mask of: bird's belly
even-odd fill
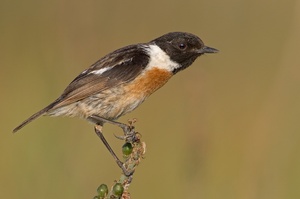
[[[123,115],[132,111],[136,108],[145,100],[145,96],[141,95],[138,98],[125,92],[124,88],[120,87],[107,90],[97,94],[85,99],[78,103],[78,109],[81,113],[81,117],[87,118],[88,116],[95,115],[102,117],[107,119],[114,120],[118,118]]]

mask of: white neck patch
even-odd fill
[[[166,70],[170,72],[171,72],[175,69],[179,68],[180,66],[179,64],[171,60],[169,56],[158,46],[154,44],[152,44],[146,49],[149,55],[150,59],[148,65],[149,66],[145,69],[148,70],[153,68],[157,68]]]

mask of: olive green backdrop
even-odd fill
[[[148,41],[170,31],[187,31],[200,36],[208,46],[218,48],[220,53],[201,57],[191,67],[175,76],[168,84],[152,96],[139,109],[119,120],[125,122],[131,118],[138,118],[137,129],[142,135],[147,144],[146,156],[137,170],[130,188],[132,198],[141,199],[165,198],[246,199],[273,199],[300,198],[300,88],[300,58],[299,54],[300,38],[300,2],[295,0],[277,1],[246,0],[212,1],[197,0],[191,1],[168,0],[140,1],[108,1],[101,0],[85,1],[47,0],[9,1],[1,0],[0,5],[0,86],[1,90],[0,137],[0,198],[18,199],[23,198],[37,199],[70,198],[74,199],[93,198],[100,183],[111,185],[119,176],[120,171],[93,131],[93,126],[82,120],[74,118],[41,118],[15,134],[11,133],[12,129],[27,117],[45,106],[57,97],[74,77],[98,59],[111,51],[129,44]],[[120,129],[106,125],[105,133],[115,150],[119,151],[122,143],[113,137],[113,133],[120,134]]]

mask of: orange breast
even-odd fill
[[[142,75],[133,81],[128,88],[128,93],[130,93],[134,95],[144,95],[142,96],[147,97],[150,95],[165,84],[172,76],[172,73],[168,71],[162,69],[156,68],[150,69],[152,70],[147,71]]]

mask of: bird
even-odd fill
[[[147,43],[140,43],[123,47],[108,54],[97,61],[81,73],[71,82],[57,99],[41,110],[35,113],[12,130],[14,133],[18,131],[26,125],[36,119],[42,116],[62,116],[77,117],[87,119],[92,116],[98,116],[109,121],[114,121],[137,108],[143,102],[153,93],[167,83],[169,79],[179,72],[187,68],[200,56],[207,53],[218,53],[217,49],[204,45],[203,41],[196,35],[186,32],[170,32],[159,37]]]

